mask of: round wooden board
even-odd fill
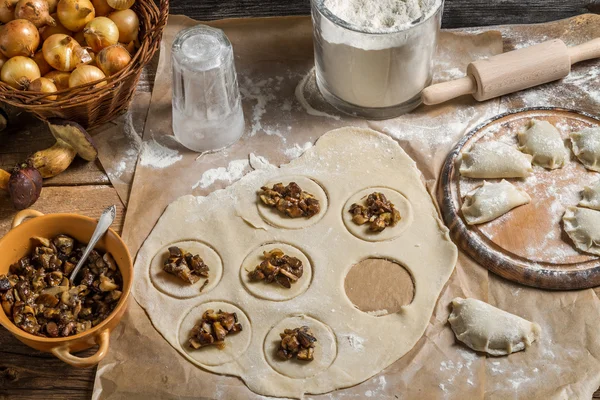
[[[497,116],[475,128],[458,143],[448,156],[442,170],[438,195],[444,220],[454,241],[470,256],[489,270],[509,280],[538,288],[562,290],[590,288],[600,285],[600,259],[595,256],[577,251],[563,230],[562,217],[567,207],[578,205],[583,187],[600,179],[600,173],[586,170],[570,150],[570,160],[563,168],[549,171],[535,165],[532,176],[522,179],[506,179],[524,190],[532,197],[531,203],[517,208],[495,220],[481,225],[470,226],[464,221],[461,210],[463,196],[482,184],[484,179],[471,179],[460,176],[456,159],[463,150],[468,150],[476,141],[498,141],[517,146],[517,133],[531,119],[547,120],[558,128],[568,148],[570,149],[569,133],[586,127],[600,126],[600,119],[585,113],[568,109],[538,107],[518,110]],[[490,182],[498,182],[500,179],[485,179]]]

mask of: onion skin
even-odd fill
[[[71,73],[62,71],[52,71],[47,74],[44,77],[52,81],[55,85],[59,91],[64,90],[69,88],[69,80]]]
[[[60,0],[57,6],[57,14],[59,19],[63,26],[73,32],[78,32],[82,30],[88,22],[94,19],[95,15],[95,11],[92,3],[88,0]]]
[[[48,25],[52,26],[56,24],[55,20],[50,16],[48,4],[46,0],[20,0],[15,7],[15,19],[25,19],[30,21],[38,28]]]
[[[96,17],[101,16],[107,16],[114,11],[116,11],[111,7],[109,6],[106,0],[91,0],[92,3],[95,9],[95,13]]]
[[[0,71],[2,67],[6,62],[7,60],[8,62],[8,58],[3,55],[0,52]]]
[[[0,22],[5,24],[15,19],[15,7],[19,0],[0,0]]]
[[[78,64],[85,63],[90,61],[90,57],[87,51],[80,46],[74,38],[64,34],[56,34],[49,37],[44,43],[42,47],[43,56],[47,63],[55,69],[61,71],[72,71]]]
[[[139,27],[140,23],[137,14],[133,10],[127,9],[128,10],[116,11],[109,15],[109,17],[117,26],[119,30],[119,43],[129,43],[137,39],[139,31]]]
[[[109,46],[117,44],[120,33],[115,23],[107,17],[97,17],[86,25],[83,31],[87,45],[96,53]]]
[[[45,93],[53,93],[57,91],[57,88],[53,81],[45,77],[41,77],[31,82],[28,89],[29,91]],[[45,99],[50,100],[56,100],[58,96],[54,95],[45,97]]]
[[[43,183],[40,172],[36,169],[26,164],[19,167],[11,174],[7,184],[7,189],[11,197],[12,202],[15,209],[20,210],[28,208],[38,200],[41,193]]]
[[[131,61],[131,56],[127,50],[121,45],[113,45],[102,50],[96,57],[98,67],[108,76],[114,75],[126,67]]]
[[[59,0],[46,0],[46,1],[48,5],[49,11],[51,14],[56,12],[58,1]]]
[[[105,74],[98,67],[87,65],[80,65],[72,72],[69,81],[69,88],[71,88],[82,85],[101,80],[106,78]],[[108,83],[105,81],[101,81],[96,84],[92,87],[99,87],[104,86]]]
[[[107,3],[113,8],[117,10],[125,10],[131,8],[135,2],[135,0],[107,0]]]
[[[40,33],[42,42],[43,42],[49,37],[54,34],[65,34],[73,37],[73,32],[70,31],[63,26],[57,18],[56,14],[50,15],[55,19],[56,23],[54,26],[45,26],[39,29]]]
[[[46,61],[43,56],[41,49],[40,51],[36,52],[34,56],[32,58],[36,63],[37,64],[40,71],[41,76],[43,76],[50,72],[52,68]]]
[[[30,58],[21,56],[17,56],[8,60],[2,67],[0,74],[0,80],[14,88],[19,89],[27,89],[31,82],[40,77],[40,73],[39,68],[35,62]]]
[[[34,24],[29,21],[22,19],[16,19],[18,20],[13,20],[4,25],[0,26],[0,52],[8,58],[19,56],[32,57],[39,46],[40,42],[40,38],[39,33]]]

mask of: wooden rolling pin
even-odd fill
[[[570,72],[572,65],[582,61],[600,57],[600,37],[583,44],[569,48],[562,40],[557,39],[476,61],[469,64],[466,77],[451,81],[435,84],[424,89],[422,93],[423,103],[428,105],[439,104],[463,95],[470,94],[478,101],[482,101],[536,86],[566,77]]]

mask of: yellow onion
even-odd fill
[[[15,19],[25,19],[33,23],[38,28],[47,25],[52,26],[56,24],[55,20],[50,16],[48,4],[46,0],[20,0],[15,7]]]
[[[49,13],[55,13],[57,8],[58,0],[46,0],[46,1],[48,5]]]
[[[104,48],[118,43],[119,35],[119,31],[115,23],[107,17],[96,17],[86,25],[83,31],[87,45],[95,52],[98,52]]]
[[[125,10],[130,8],[135,2],[135,0],[107,0],[107,2],[109,6],[117,10]]]
[[[57,91],[57,88],[53,81],[45,77],[41,77],[31,82],[28,88],[29,91],[47,93],[53,93]],[[54,95],[45,97],[45,99],[50,100],[56,100],[58,96]]]
[[[4,63],[9,59],[0,53],[0,70],[4,64]]]
[[[34,80],[40,77],[40,73],[39,68],[35,62],[30,58],[22,56],[14,56],[4,63],[0,72],[0,80],[16,89],[27,89],[30,83]]]
[[[87,65],[80,65],[72,72],[69,81],[69,87],[71,88],[101,80],[107,77],[105,75],[98,67]],[[107,84],[106,80],[98,83],[93,87],[99,87]]]
[[[56,34],[49,37],[43,44],[42,48],[43,56],[47,63],[55,69],[61,71],[71,71],[79,64],[89,62],[91,58],[88,52],[78,44],[74,38],[64,34]]]
[[[40,38],[37,28],[29,21],[21,19],[11,21],[0,27],[0,51],[4,55],[9,58],[16,56],[25,56],[29,57],[33,55],[39,46]]]
[[[95,11],[92,3],[88,0],[60,0],[57,6],[57,14],[60,21],[66,28],[73,32],[78,32],[84,28],[87,23],[94,19],[95,15]]]
[[[113,8],[109,6],[106,0],[91,0],[92,3],[95,9],[95,13],[96,17],[101,16],[106,16],[115,10]]]
[[[38,50],[32,58],[36,63],[38,66],[40,70],[40,74],[43,76],[50,72],[52,68],[46,61],[43,56],[42,50]]]
[[[85,38],[85,36],[83,30],[74,34],[73,37],[82,47],[86,47],[87,45]]]
[[[139,19],[137,15],[133,10],[127,9],[128,10],[116,11],[109,15],[109,18],[116,24],[119,31],[119,42],[124,43],[129,43],[137,39],[139,30]]]
[[[127,50],[121,45],[113,45],[102,50],[96,57],[98,67],[108,76],[113,75],[125,68],[131,61],[131,56]]]
[[[52,71],[47,74],[44,77],[50,80],[54,83],[58,90],[63,90],[69,88],[69,80],[71,73],[62,71]]]
[[[56,24],[53,26],[45,26],[39,29],[42,42],[46,40],[49,37],[54,34],[65,34],[71,36],[74,34],[64,27],[57,18],[57,14],[50,14],[55,20]]]
[[[0,22],[7,23],[15,19],[15,7],[19,0],[0,0]]]

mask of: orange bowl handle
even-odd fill
[[[98,351],[93,355],[86,358],[82,358],[72,355],[68,345],[54,348],[50,351],[54,355],[62,361],[72,366],[81,368],[93,366],[97,364],[107,355],[110,338],[110,333],[108,329],[105,329],[96,337],[96,341],[99,346]]]
[[[12,222],[12,226],[11,229],[13,229],[20,225],[25,219],[36,217],[43,216],[44,214],[38,211],[31,209],[26,209],[17,213],[14,218]]]

